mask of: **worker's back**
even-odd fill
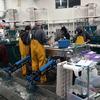
[[[77,37],[75,43],[80,45],[85,43],[85,41],[84,36],[80,35],[78,36]]]
[[[45,49],[43,45],[46,43],[46,36],[41,26],[37,26],[37,28],[35,28],[35,31],[33,28],[34,32],[32,34],[31,46],[31,50],[32,64],[32,70],[34,71],[35,70],[36,71],[42,66],[46,63],[46,58]],[[47,78],[46,80],[46,75],[42,75],[44,74],[42,72],[40,78],[41,83],[46,82]]]
[[[32,34],[32,38],[39,41],[41,44],[45,44],[46,42],[46,36],[43,30],[42,29],[39,29],[35,30]]]

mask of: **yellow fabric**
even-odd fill
[[[82,36],[78,36],[76,39],[75,43],[80,45],[85,43],[84,37]]]
[[[45,66],[46,60],[45,49],[43,45],[42,45],[36,40],[32,40],[31,43],[31,50],[32,64],[32,70],[35,71],[39,70],[39,68],[43,66],[44,64]],[[45,75],[41,75],[40,79],[42,84],[44,82],[47,80]]]
[[[28,54],[29,56],[29,45],[25,45],[22,41],[20,37],[19,42],[19,48],[21,56],[21,58],[23,58],[27,56]],[[26,75],[27,71],[26,69],[26,65],[25,64],[22,68],[22,75]]]

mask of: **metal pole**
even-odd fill
[[[67,0],[67,8],[69,8],[69,0]]]
[[[87,68],[87,93],[88,99],[86,100],[89,100],[89,65]]]
[[[8,1],[4,0],[3,3],[4,1],[4,10],[8,9],[7,8],[7,3],[6,2]]]

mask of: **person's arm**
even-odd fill
[[[44,31],[41,33],[41,39],[44,45],[45,44],[47,43],[47,39],[45,34]]]
[[[75,43],[75,42],[77,38],[77,37],[76,35],[73,39],[73,43]]]
[[[48,45],[52,44],[50,40],[51,40],[52,36],[51,36],[47,38],[44,32],[42,32],[42,34],[41,39],[43,44],[50,44]]]
[[[86,34],[86,43],[90,42],[91,40],[90,36],[88,35],[90,34]]]

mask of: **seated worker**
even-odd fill
[[[34,26],[36,27],[34,33],[32,35],[31,46],[31,50],[32,64],[32,70],[35,71],[40,70],[38,69],[46,64],[46,57],[44,44],[47,42],[46,36],[41,26],[42,25],[37,24],[39,25]],[[43,75],[43,72],[40,77],[40,82],[43,83],[47,81],[46,75]]]
[[[29,34],[31,29],[30,26],[26,26],[25,29],[26,30],[21,31],[20,37],[19,40],[19,47],[21,58],[23,58],[30,54],[29,50],[30,52],[30,35]],[[22,74],[24,77],[27,73],[27,68],[25,64],[22,68]]]
[[[76,36],[74,40],[75,43],[79,45],[84,44],[86,42],[85,35],[84,37],[83,32],[81,28],[77,28],[76,31]]]

